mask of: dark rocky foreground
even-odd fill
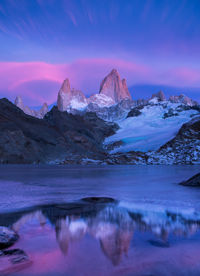
[[[0,226],[0,275],[9,275],[9,274],[17,271],[22,269],[31,264],[31,262],[27,254],[22,250],[17,248],[13,249],[7,249],[12,246],[18,241],[19,237],[19,236],[16,231],[12,230],[10,227]]]
[[[118,126],[115,124],[107,123],[97,117],[95,113],[87,113],[83,116],[73,115],[66,112],[61,112],[55,107],[41,120],[26,114],[20,109],[6,99],[1,99],[0,102],[0,163],[42,163],[59,162],[63,161],[67,158],[71,160],[78,160],[85,158],[104,159],[106,154],[102,146],[102,142],[106,136],[113,135]]]

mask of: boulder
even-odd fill
[[[200,173],[197,174],[187,180],[180,183],[180,185],[187,186],[196,187],[200,187]]]
[[[4,249],[9,247],[13,245],[18,239],[19,238],[18,234],[9,228],[8,227],[0,226],[0,249]]]

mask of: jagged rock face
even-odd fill
[[[24,105],[21,97],[19,96],[17,96],[14,103],[15,103],[16,106],[23,110],[24,109]]]
[[[71,99],[71,91],[69,79],[65,79],[61,87],[61,88],[58,93],[57,104],[59,110],[62,111],[66,111]]]
[[[170,96],[169,101],[173,103],[179,103],[184,104],[190,106],[197,106],[198,104],[197,102],[186,96],[182,94],[178,96]]]
[[[166,98],[163,92],[164,91],[160,91],[157,93],[152,95],[151,100],[156,99],[157,99],[158,102],[166,101]]]
[[[83,110],[89,105],[97,106],[99,108],[109,107],[116,104],[123,100],[127,99],[131,100],[131,97],[125,79],[121,80],[119,74],[114,68],[109,75],[102,81],[99,94],[94,94],[87,100],[85,96],[80,90],[71,89],[69,80],[67,79],[64,81],[58,94],[57,103],[58,108],[60,111]]]
[[[20,96],[17,96],[14,103],[15,103],[15,105],[21,109],[25,114],[36,117],[37,118],[38,118],[42,119],[44,116],[48,111],[48,107],[47,103],[44,103],[40,110],[38,111],[30,109],[28,106],[24,106],[22,99]]]
[[[44,103],[40,110],[41,118],[43,118],[48,111],[48,107],[47,103]]]
[[[68,79],[65,79],[58,93],[57,102],[58,109],[61,111],[66,111],[70,109],[70,108],[75,109],[79,109],[83,108],[87,106],[87,100],[84,94],[79,90],[71,89],[70,87],[70,83]]]
[[[125,79],[121,80],[120,76],[116,69],[114,69],[104,78],[105,79],[101,82],[99,94],[103,94],[111,98],[112,98],[115,103],[119,103],[121,100],[126,99],[130,99],[131,101],[131,96],[128,90]]]

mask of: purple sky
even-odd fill
[[[132,93],[133,98],[146,97],[152,93],[152,86],[156,89],[165,87],[166,94],[173,94],[178,94],[187,91],[187,95],[200,101],[200,0],[194,0],[19,0],[0,0],[0,97],[6,97],[13,100],[17,94],[22,96],[26,104],[32,105],[39,105],[46,100],[50,104],[56,100],[58,90],[63,79],[69,77],[72,87],[80,89],[87,95],[98,93],[100,82],[103,78],[113,68],[117,68],[122,77],[126,78]]]

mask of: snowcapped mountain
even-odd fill
[[[113,69],[103,80],[101,83],[99,93],[93,95],[88,98],[86,98],[84,94],[80,90],[71,89],[69,80],[65,79],[58,93],[57,103],[59,111],[66,111],[70,112],[75,110],[80,111],[88,111],[92,109],[94,111],[100,108],[107,108],[119,103],[123,100],[128,99],[131,101],[132,99],[127,87],[126,81],[125,79],[121,80],[120,76],[116,69]]]
[[[144,99],[132,100],[130,93],[129,93],[125,79],[121,79],[119,74],[115,68],[101,81],[99,93],[93,95],[88,98],[79,90],[71,88],[69,79],[65,79],[58,93],[57,100],[57,106],[59,111],[64,115],[63,111],[71,112],[74,116],[78,115],[85,118],[90,114],[94,114],[99,119],[104,119],[106,125],[115,122],[118,126],[112,134],[106,136],[103,145],[105,152],[110,154],[103,161],[113,164],[122,164],[126,163],[130,164],[145,163],[151,164],[168,163],[180,163],[184,154],[184,163],[192,162],[196,163],[200,162],[200,138],[196,139],[193,129],[187,132],[187,138],[182,139],[179,133],[182,126],[193,119],[197,118],[200,113],[200,107],[197,102],[184,95],[176,96],[171,96],[168,100],[162,91],[152,95],[149,99]],[[15,104],[27,114],[39,118],[43,118],[48,111],[48,107],[45,103],[40,110],[36,111],[24,105],[21,97],[16,97]],[[184,143],[184,150],[181,149]],[[170,141],[174,141],[169,146]]]
[[[99,118],[108,121],[118,121],[126,118],[129,113],[131,109],[142,106],[151,105],[156,105],[159,103],[167,101],[165,96],[163,92],[159,91],[157,94],[153,94],[149,100],[145,99],[132,100],[131,96],[128,89],[125,79],[122,79],[116,69],[113,69],[102,81],[100,85],[99,93],[93,95],[87,98],[82,91],[72,88],[71,87],[69,79],[65,79],[58,93],[57,98],[57,106],[60,111],[66,111],[75,114],[84,114],[88,112],[95,112]],[[17,97],[14,103],[26,113],[26,114],[40,118],[43,118],[48,110],[47,104],[43,105],[40,111],[32,110],[28,107],[24,105],[21,98]],[[182,104],[188,106],[194,106],[199,104],[186,96],[181,95],[179,96],[171,96],[168,101],[169,102],[175,104]],[[131,112],[135,112],[134,110]]]

